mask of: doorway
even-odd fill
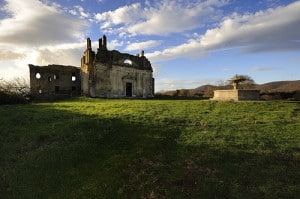
[[[127,82],[126,85],[126,97],[132,97],[132,83]]]

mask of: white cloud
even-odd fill
[[[9,14],[4,19],[0,19],[0,75],[6,78],[11,78],[14,76],[28,76],[28,64],[32,64],[43,65],[53,63],[79,66],[80,59],[85,46],[85,42],[83,42],[83,37],[84,31],[87,27],[87,23],[80,19],[71,17],[64,13],[59,4],[46,4],[38,0],[28,0],[24,1],[12,0],[5,0],[5,6],[1,9]]]
[[[17,76],[29,77],[28,64],[43,65],[53,64],[70,65],[80,67],[80,60],[86,47],[86,42],[79,42],[77,43],[65,43],[53,45],[44,45],[37,47],[32,47],[30,50],[26,47],[19,47],[18,50],[6,51],[1,50],[0,59],[0,76],[5,78],[10,79]],[[117,40],[113,40],[107,43],[109,49],[114,49],[119,46],[123,46],[123,43]],[[94,50],[98,48],[98,41],[92,42],[92,47]]]
[[[145,19],[141,22],[136,23],[128,28],[129,32],[133,34],[159,35],[168,35],[169,33],[180,32],[197,28],[202,27],[206,23],[210,21],[214,18],[218,18],[219,14],[219,11],[215,9],[215,5],[220,5],[224,2],[216,0],[202,3],[197,3],[181,4],[175,1],[168,0],[164,0],[160,6],[154,7],[149,8],[145,13]]]
[[[96,22],[97,21],[103,23],[102,28],[106,28],[114,25],[123,24],[129,24],[133,22],[137,19],[138,19],[141,14],[142,8],[141,10],[141,5],[138,3],[133,4],[128,6],[121,7],[113,11],[103,12],[105,13],[99,13],[95,15]]]
[[[154,47],[158,46],[161,42],[162,41],[151,40],[150,40],[143,42],[133,43],[129,44],[125,49],[125,50],[132,51],[139,50],[143,50]]]
[[[239,47],[244,47],[244,52],[270,51],[279,50],[285,50],[300,47],[300,43],[295,41],[300,39],[299,35],[300,31],[300,18],[299,18],[300,2],[299,1],[284,7],[279,7],[276,9],[270,9],[264,12],[258,12],[254,14],[242,15],[234,15],[224,20],[218,28],[207,31],[205,35],[200,40],[200,44],[208,49]]]
[[[25,54],[20,52],[16,52],[15,50],[12,50],[4,48],[3,49],[0,47],[1,54],[0,55],[0,60],[5,61],[18,59],[26,57],[25,56]]]
[[[0,68],[0,79],[3,79],[7,80],[12,79],[17,77],[21,77],[28,78],[29,76],[29,70],[27,65],[25,66],[16,65],[16,62],[14,61],[1,61]]]
[[[199,41],[195,39],[191,39],[193,40],[189,40],[187,43],[179,45],[174,47],[168,48],[162,51],[156,51],[151,53],[147,53],[145,56],[149,58],[150,60],[155,62],[158,61],[165,61],[175,59],[181,57],[187,57],[196,58],[207,56],[208,52],[207,50],[203,48],[201,50],[201,44],[199,44]]]
[[[18,57],[11,57],[17,53],[11,52],[10,56],[10,60],[6,60],[0,57],[0,77],[5,77],[3,78],[10,79],[16,77],[16,76],[29,77],[28,64],[43,65],[54,64],[71,65],[80,67],[80,58],[82,55],[85,48],[85,42],[82,43],[78,43],[70,44],[69,43],[63,44],[35,47],[29,49],[25,47],[19,48],[19,52]]]
[[[126,26],[125,30],[132,35],[140,34],[151,35],[167,35],[170,33],[179,32],[183,32],[187,30],[190,30],[201,27],[207,22],[215,21],[221,17],[220,11],[219,7],[224,5],[228,2],[224,0],[210,0],[201,2],[197,2],[173,0],[165,0],[161,1],[157,1],[151,5],[146,1],[144,9],[139,2],[128,6],[121,7],[115,10],[96,14],[95,19],[101,24],[101,28],[104,29],[110,28],[121,24]]]
[[[118,47],[123,46],[123,42],[121,41],[119,41],[115,39],[115,40],[108,41],[107,46],[108,49],[111,50],[116,49]]]
[[[258,67],[253,67],[249,70],[256,72],[269,71],[278,69],[276,68],[278,67],[264,66],[256,66]]]
[[[300,5],[300,0],[285,7],[279,7],[275,9],[270,9],[266,11],[261,11],[254,14],[239,15],[235,14],[224,19],[217,28],[207,30],[204,35],[200,35],[198,39],[192,39],[183,44],[160,51],[153,52],[146,55],[148,57],[153,61],[159,61],[178,58],[176,57],[201,57],[212,51],[223,50],[234,48],[241,48],[242,52],[247,53],[278,51],[287,51],[300,50],[300,19],[299,15]]]
[[[75,9],[67,11],[71,14],[76,16],[78,14],[76,10]]]
[[[87,25],[84,21],[72,18],[66,15],[59,9],[57,5],[47,5],[37,0],[28,0],[24,1],[12,0],[6,0],[5,11],[11,14],[9,17],[1,20],[0,27],[0,42],[5,43],[21,45],[34,45],[59,43],[67,41],[73,41],[82,38],[82,33],[84,29]]]
[[[78,5],[73,7],[76,9],[77,9],[79,14],[82,19],[87,18],[91,15],[90,14],[86,12],[85,11],[83,7]],[[77,14],[77,13],[75,10],[76,14]],[[71,11],[72,13],[72,10]]]

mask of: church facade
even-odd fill
[[[86,49],[82,58],[81,59],[81,67],[59,65],[37,66],[31,64],[29,65],[30,73],[30,85],[32,95],[37,99],[56,99],[82,95],[84,96],[106,98],[145,98],[154,97],[154,85],[153,70],[150,62],[144,55],[143,51],[137,55],[132,55],[114,50],[111,51],[107,49],[107,42],[105,34],[103,37],[99,39],[99,47],[96,53],[92,50],[91,41],[88,37]]]
[[[154,85],[153,70],[150,62],[144,55],[143,51],[139,54],[134,56],[126,53],[121,53],[115,50],[111,51],[107,49],[107,42],[105,34],[103,37],[99,39],[99,46],[96,54],[91,47],[91,40],[87,38],[87,47],[81,60],[81,86],[82,94],[93,97],[120,98],[128,97],[129,98],[146,98],[154,96]]]

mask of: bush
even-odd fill
[[[0,80],[0,105],[7,104],[11,104],[26,103],[29,101],[30,97],[30,90],[29,81],[25,79],[21,78],[16,78],[8,81],[1,79]]]
[[[22,104],[27,103],[27,101],[25,97],[16,93],[0,91],[0,105],[9,104]]]

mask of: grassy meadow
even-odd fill
[[[0,106],[0,198],[60,198],[206,198],[300,198],[300,102],[223,102],[192,100],[113,100],[80,98],[73,100],[50,103],[36,103],[25,105],[14,105]]]

